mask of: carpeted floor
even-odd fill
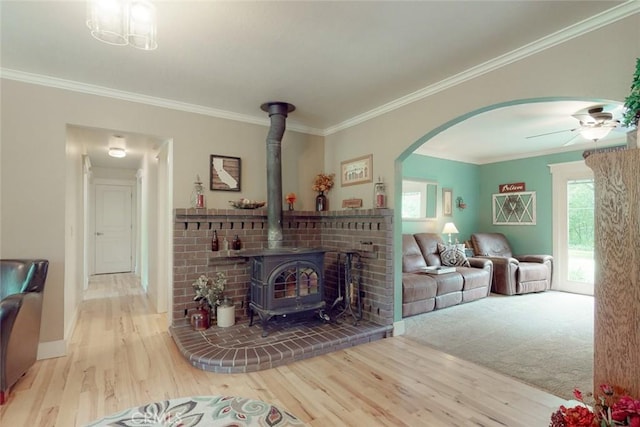
[[[86,427],[130,426],[143,427],[168,426],[184,427],[191,426],[214,427],[282,427],[305,426],[306,424],[284,410],[274,405],[257,400],[240,397],[228,396],[195,396],[197,397],[182,398],[156,402],[123,411],[106,417],[91,424]]]
[[[584,392],[593,390],[593,318],[594,297],[560,292],[549,291],[544,293],[513,296],[505,296],[494,294],[484,299],[412,317],[405,319],[406,336],[461,358],[487,367],[569,400],[573,398],[572,392],[575,386]]]

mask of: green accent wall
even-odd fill
[[[457,238],[461,243],[468,239],[470,234],[478,229],[479,221],[477,213],[472,208],[478,206],[479,198],[479,188],[480,170],[479,166],[463,162],[440,159],[416,154],[411,154],[403,163],[403,179],[415,178],[438,182],[437,195],[437,219],[421,221],[402,221],[402,233],[434,232],[440,234],[445,222],[453,222],[459,231],[458,235],[452,235],[452,239]],[[450,218],[442,216],[442,188],[451,188],[453,192],[453,214]],[[456,207],[456,200],[461,196],[468,207],[462,211]],[[448,235],[442,235],[443,240],[447,241]]]
[[[499,232],[504,234],[510,242],[514,254],[552,254],[553,245],[552,240],[552,178],[549,165],[559,163],[581,160],[583,151],[573,151],[494,163],[480,166],[480,185],[479,190],[481,197],[478,212],[480,230],[484,232]],[[525,182],[525,191],[536,191],[536,225],[493,225],[492,212],[492,195],[498,193],[499,184],[512,183]]]
[[[445,223],[450,221],[454,222],[460,233],[456,236],[460,242],[466,241],[473,232],[499,232],[504,234],[510,242],[515,254],[552,254],[552,179],[549,167],[552,164],[582,160],[582,150],[546,155],[481,165],[441,159],[415,154],[410,155],[403,163],[403,178],[417,178],[438,182],[438,216],[436,220],[415,222],[402,221],[402,233],[433,232],[440,233]],[[525,182],[526,191],[536,191],[536,225],[493,225],[492,212],[492,195],[498,193],[499,184]],[[442,188],[452,188],[454,206],[452,217],[443,217],[442,212]],[[461,196],[468,207],[463,210],[457,209],[455,201]],[[448,237],[443,235],[444,241]]]

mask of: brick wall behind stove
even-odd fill
[[[312,247],[321,247],[331,250],[325,254],[325,298],[329,307],[337,295],[338,267],[336,263],[338,255],[334,250],[357,249],[362,261],[361,283],[363,294],[363,318],[382,325],[393,324],[393,279],[392,210],[384,209],[322,212],[302,211],[283,211],[283,246]],[[236,321],[248,320],[250,264],[240,251],[222,250],[222,243],[225,236],[230,244],[236,233],[241,240],[243,249],[257,249],[266,248],[268,223],[265,210],[248,211],[215,209],[204,210],[178,209],[174,212],[174,231],[173,316],[174,322],[191,315],[196,308],[192,284],[202,273],[211,277],[218,271],[224,272],[228,279],[224,295],[232,298],[236,306]],[[211,240],[215,229],[218,234],[220,251],[211,252]]]

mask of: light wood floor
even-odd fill
[[[0,408],[0,426],[80,426],[105,415],[134,406],[163,399],[189,396],[222,394],[254,398],[279,405],[313,426],[548,426],[550,413],[565,401],[511,379],[422,345],[403,337],[385,339],[274,369],[246,374],[217,374],[199,370],[189,365],[179,353],[167,332],[167,321],[164,315],[152,314],[148,303],[132,275],[105,275],[93,279],[81,307],[77,326],[70,345],[70,355],[61,358],[39,361],[12,389],[8,403]]]

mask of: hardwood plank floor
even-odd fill
[[[178,351],[167,331],[166,316],[151,313],[150,306],[133,275],[105,275],[93,278],[81,306],[77,326],[71,341],[69,356],[40,361],[12,388],[7,404],[0,408],[0,425],[8,426],[81,426],[110,413],[157,400],[189,396],[226,394],[253,398],[273,403],[285,408],[312,426],[498,426],[547,427],[551,412],[565,401],[510,378],[423,345],[404,337],[389,338],[268,370],[245,374],[218,374],[199,370],[191,366]]]

